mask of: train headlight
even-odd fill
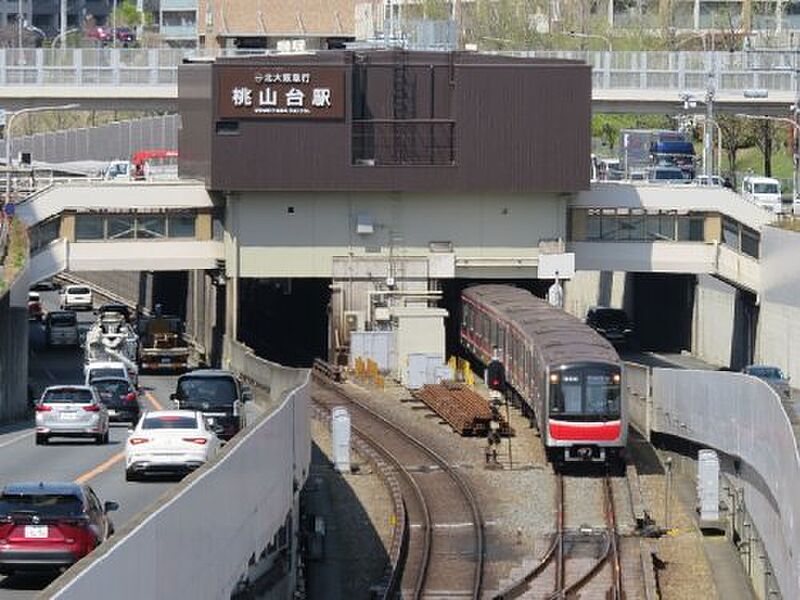
[[[549,377],[549,380],[551,384],[558,384],[559,382],[559,374],[555,373],[551,373]]]
[[[619,373],[614,373],[612,377],[612,382],[615,384],[619,384],[621,381],[621,377]]]

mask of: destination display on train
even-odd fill
[[[217,76],[218,85],[217,114],[218,118],[295,119],[330,120],[344,119],[346,102],[345,91],[345,72],[340,68],[324,68],[307,66],[273,66],[243,67],[226,65],[219,68]]]

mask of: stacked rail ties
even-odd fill
[[[554,534],[544,553],[534,567],[495,596],[495,600],[526,597],[559,600],[567,598],[601,598],[615,600],[643,599],[649,597],[644,588],[641,562],[638,557],[639,551],[637,538],[620,538],[612,481],[610,476],[570,478],[556,473],[555,488],[556,520]],[[601,520],[604,526],[591,526]],[[586,511],[602,511],[597,514],[590,514]]]
[[[367,394],[335,383],[315,368],[315,384],[312,390],[312,399],[317,406],[327,411],[340,406],[346,407],[350,413],[352,430],[355,436],[363,440],[379,454],[382,460],[391,465],[399,480],[404,512],[405,531],[397,533],[402,539],[401,562],[391,566],[392,574],[386,576],[379,597],[386,598],[404,597],[415,598],[481,598],[484,563],[484,536],[483,521],[477,499],[468,484],[456,470],[427,444],[391,422],[367,405]]]
[[[412,391],[412,396],[423,403],[438,415],[458,433],[463,436],[471,435],[476,436],[486,435],[490,430],[494,418],[499,424],[499,435],[510,436],[514,434],[513,430],[502,416],[494,415],[491,407],[488,401],[480,395],[461,383],[453,382],[446,382],[439,384],[427,384],[418,390]]]

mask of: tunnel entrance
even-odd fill
[[[186,319],[186,299],[189,292],[188,285],[188,271],[161,271],[152,274],[152,283],[151,308],[153,309],[160,304],[164,315],[173,315],[182,319]]]
[[[484,284],[510,285],[531,291],[535,295],[542,298],[546,297],[548,289],[552,284],[554,280],[536,279],[448,279],[439,281],[439,288],[442,292],[442,298],[439,305],[448,311],[448,317],[446,321],[446,351],[448,356],[460,354],[460,334],[459,330],[461,319],[461,292],[467,287]]]
[[[239,279],[238,339],[253,349],[258,356],[287,366],[310,367],[315,357],[327,357],[328,312],[331,279],[306,278],[300,279],[262,279],[245,278]]]
[[[692,322],[696,276],[689,274],[632,273],[633,319],[637,340],[641,350],[667,352],[678,352],[691,349]]]
[[[755,351],[756,336],[759,312],[759,308],[756,304],[756,295],[750,292],[737,288],[735,301],[733,331],[731,347],[730,369],[739,370],[748,365],[752,364]]]

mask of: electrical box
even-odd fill
[[[719,459],[716,451],[708,449],[702,449],[698,451],[697,474],[697,489],[700,511],[700,520],[701,528],[715,527],[719,521],[719,474],[720,468]]]

